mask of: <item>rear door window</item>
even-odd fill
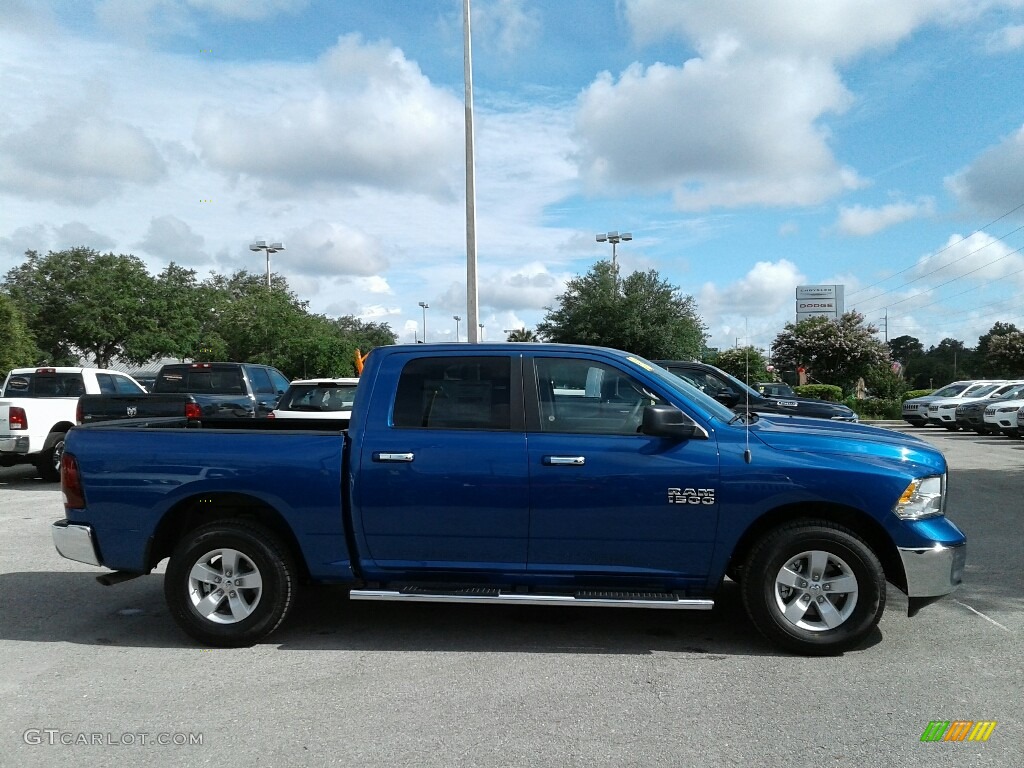
[[[509,357],[460,357],[419,358],[409,361],[403,369],[399,380],[393,416],[393,426],[400,428],[511,430],[510,406],[511,362]]]

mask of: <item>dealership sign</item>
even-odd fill
[[[796,287],[796,321],[800,322],[811,317],[823,316],[835,319],[841,316],[844,312],[844,285],[806,285]]]

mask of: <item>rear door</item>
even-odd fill
[[[660,393],[617,366],[580,357],[536,354],[525,362],[531,502],[529,572],[561,573],[608,582],[614,580],[703,579],[708,570],[718,523],[717,489],[719,474],[718,448],[714,438],[679,441],[651,437],[638,433],[644,406],[666,402]]]
[[[353,524],[375,568],[388,571],[447,573],[490,572],[515,574],[526,570],[529,519],[529,490],[522,402],[521,357],[507,354],[460,354],[447,351],[434,355],[389,355],[378,373],[378,382],[399,381],[394,399],[371,395],[355,477]]]

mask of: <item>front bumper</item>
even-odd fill
[[[97,566],[102,565],[90,526],[70,523],[65,518],[52,523],[51,531],[54,544],[58,552],[63,557],[75,561]]]
[[[966,558],[966,543],[949,546],[938,543],[928,548],[898,548],[904,568],[909,602],[909,615],[914,616],[920,608],[954,591],[961,584]]]

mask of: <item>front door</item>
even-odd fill
[[[644,406],[666,401],[655,390],[619,368],[587,359],[538,355],[527,360],[525,382],[535,406],[528,411],[528,451],[531,497],[529,572],[570,573],[600,581],[636,580],[652,582],[665,578],[701,581],[707,574],[716,536],[719,509],[714,496],[720,472],[715,438],[678,441],[648,436],[638,433]]]

